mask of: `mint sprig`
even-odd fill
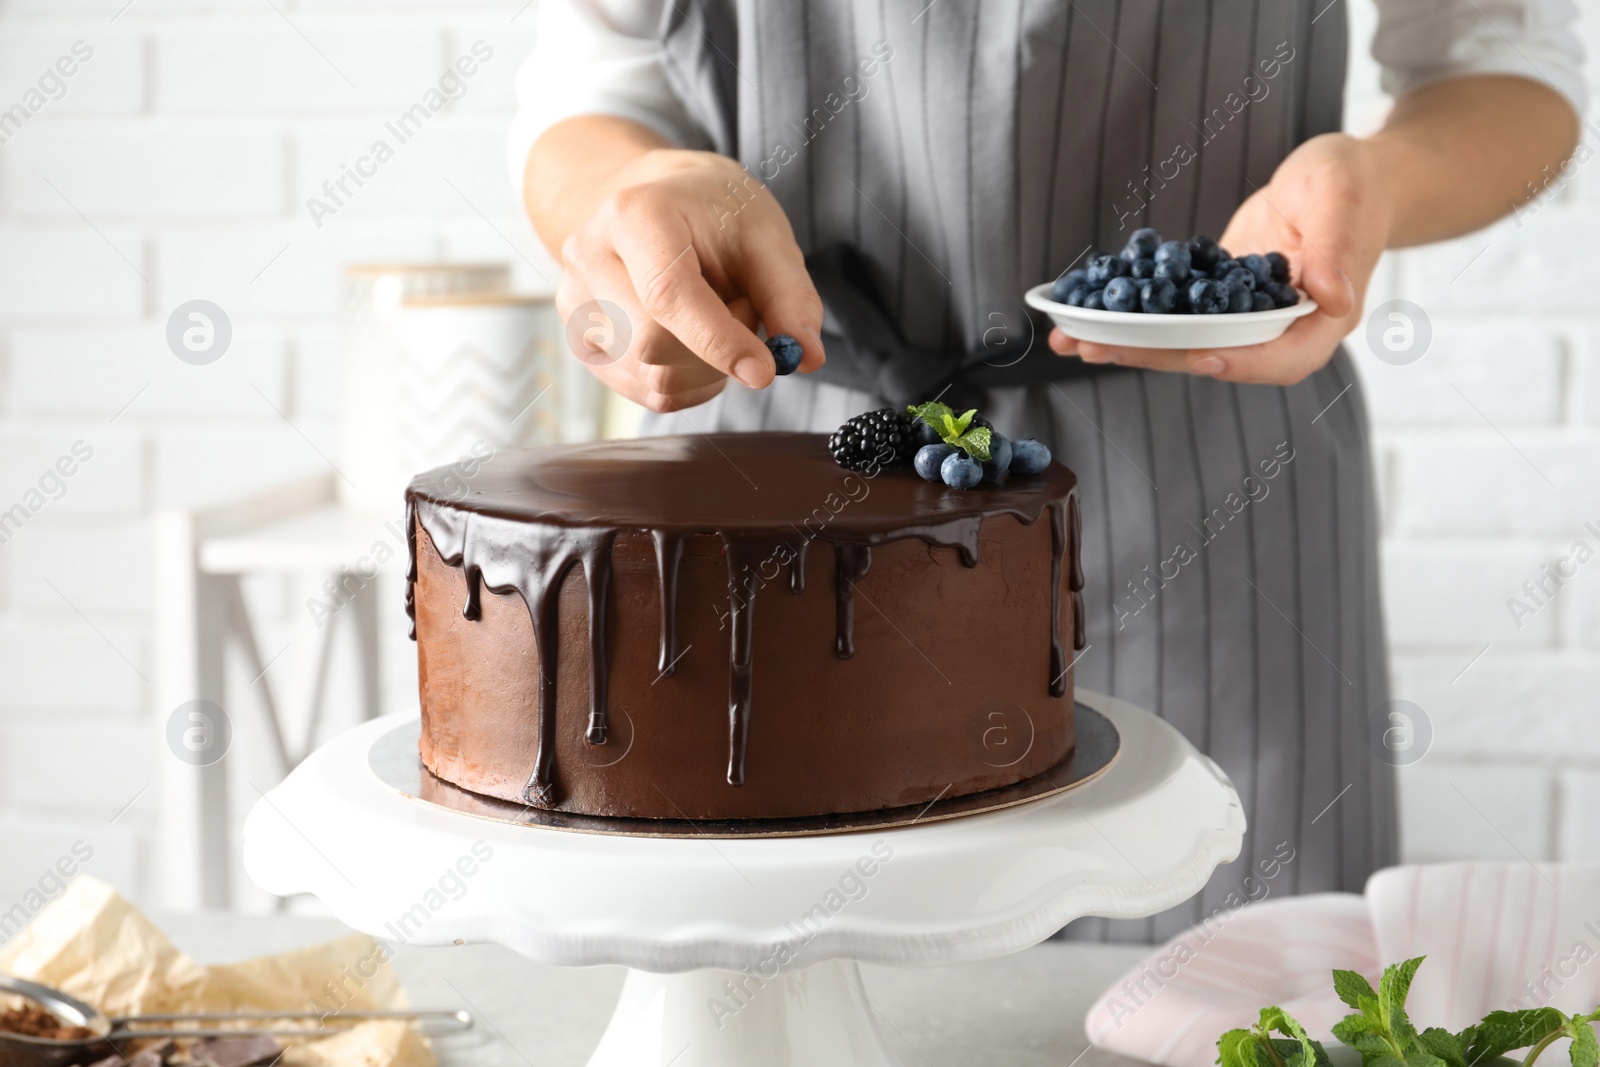
[[[976,408],[969,410],[958,416],[948,405],[936,401],[908,407],[908,412],[934,429],[944,443],[963,450],[979,461],[990,461],[991,430],[986,427],[972,427],[971,423],[977,414]]]
[[[1423,956],[1386,967],[1376,991],[1364,976],[1349,970],[1333,970],[1333,988],[1342,1002],[1356,1010],[1332,1027],[1335,1038],[1360,1053],[1364,1067],[1476,1067],[1516,1049],[1528,1049],[1521,1067],[1530,1067],[1542,1051],[1559,1038],[1571,1038],[1570,1056],[1573,1067],[1600,1067],[1600,1043],[1594,1029],[1600,1010],[1570,1017],[1554,1007],[1490,1012],[1482,1021],[1455,1034],[1435,1026],[1418,1031],[1405,1011],[1405,1002]],[[1230,1030],[1218,1039],[1218,1063],[1225,1067],[1326,1067],[1326,1052],[1280,1007],[1265,1007],[1255,1028]]]
[[[1262,1009],[1259,1020],[1253,1028],[1230,1030],[1219,1038],[1219,1064],[1223,1067],[1331,1067],[1331,1063],[1322,1045],[1310,1037],[1301,1025],[1280,1008],[1274,1006]],[[1274,1037],[1274,1032],[1285,1036]]]

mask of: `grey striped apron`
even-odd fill
[[[1233,777],[1250,823],[1243,853],[1197,898],[1151,920],[1075,922],[1067,936],[1120,940],[1160,940],[1215,911],[1261,895],[1361,889],[1369,872],[1397,861],[1394,774],[1368,747],[1368,715],[1388,698],[1385,647],[1378,601],[1375,506],[1364,404],[1347,355],[1291,389],[1057,361],[1031,385],[1010,384],[1021,361],[1056,361],[1044,348],[1045,324],[1024,318],[1018,298],[1027,287],[1056,276],[1091,247],[1119,248],[1132,228],[1152,224],[1170,236],[1221,233],[1235,207],[1305,138],[1339,128],[1346,42],[1343,8],[1318,16],[1327,0],[674,0],[661,26],[671,83],[719,151],[743,162],[784,205],[802,248],[820,264],[842,249],[853,264],[848,280],[883,320],[859,327],[829,304],[830,382],[796,375],[758,393],[733,384],[710,405],[647,421],[647,432],[832,428],[853,414],[900,400],[907,370],[936,366],[926,399],[962,367],[956,385],[1006,432],[1045,438],[1082,481],[1089,645],[1077,663],[1078,685],[1124,697],[1171,722]]]

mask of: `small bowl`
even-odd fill
[[[1237,347],[1271,342],[1286,332],[1294,320],[1317,311],[1317,304],[1303,293],[1298,305],[1268,311],[1214,314],[1152,314],[1085,309],[1049,300],[1052,283],[1045,283],[1028,290],[1024,298],[1029,306],[1047,313],[1059,329],[1078,340],[1110,345],[1160,349],[1196,349]]]

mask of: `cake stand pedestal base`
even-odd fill
[[[634,969],[590,1067],[717,1067],[754,1064],[796,1067],[888,1067],[896,1063],[861,984],[856,962],[927,966],[998,957],[1029,948],[1080,915],[1135,918],[1166,910],[1200,891],[1218,865],[1237,857],[1245,826],[1239,798],[1221,770],[1160,719],[1120,700],[1080,691],[1077,698],[1112,722],[1122,745],[1103,773],[1065,792],[983,814],[847,833],[730,839],[617,836],[515,824],[439,807],[387,784],[372,768],[373,747],[407,723],[404,715],[371,721],[327,742],[259,802],[245,824],[244,867],[261,888],[280,896],[313,893],[344,923],[385,941],[421,945],[491,942],[556,965],[620,964]]]
[[[792,1067],[898,1067],[899,1061],[889,1050],[878,1029],[855,961],[832,960],[794,971],[780,972],[769,980],[742,971],[700,970],[668,975],[630,969],[616,1011],[587,1067],[746,1067],[753,1064],[783,1064]]]

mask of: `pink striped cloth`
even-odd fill
[[[1553,1005],[1570,1013],[1600,1006],[1600,866],[1464,863],[1395,867],[1372,875],[1363,894],[1321,894],[1252,903],[1248,893],[1237,894],[1238,907],[1218,909],[1210,918],[1163,945],[1111,986],[1088,1011],[1085,1023],[1088,1040],[1102,1049],[1173,1067],[1211,1067],[1216,1061],[1216,1038],[1227,1029],[1252,1025],[1264,1004],[1280,1004],[1317,1036],[1329,1040],[1332,1026],[1349,1011],[1332,992],[1331,969],[1357,970],[1376,983],[1384,965],[1426,954],[1408,1000],[1410,1016],[1420,1024],[1460,1029],[1492,1010]]]

